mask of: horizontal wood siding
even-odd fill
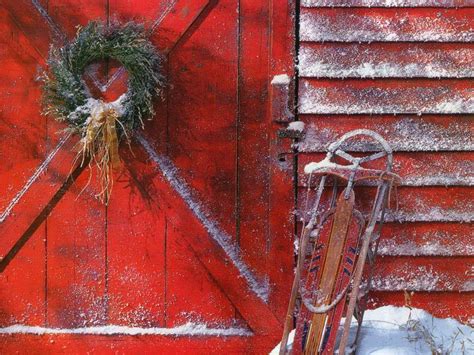
[[[348,131],[359,128],[371,129],[385,137],[394,150],[395,170],[404,180],[398,190],[398,210],[392,202],[382,236],[374,277],[373,307],[389,303],[403,305],[403,291],[414,291],[413,306],[425,308],[439,316],[453,316],[465,322],[473,322],[474,306],[469,300],[474,298],[474,229],[472,225],[474,217],[474,127],[473,123],[474,103],[474,0],[302,0],[300,9],[299,88],[299,119],[305,123],[305,136],[296,143],[299,153],[298,166],[299,206],[303,206],[307,180],[302,169],[308,162],[322,160],[329,144]],[[375,150],[369,141],[361,141],[347,147],[358,154]],[[372,186],[357,187],[361,195],[371,197],[375,191]],[[358,205],[363,211],[369,208],[365,200]]]

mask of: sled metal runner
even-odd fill
[[[400,178],[392,172],[393,158],[392,150],[385,140],[375,132],[361,129],[347,133],[329,147],[324,161],[309,164],[308,194],[302,220],[304,223],[299,242],[297,265],[288,308],[280,350],[280,355],[289,353],[296,354],[343,354],[355,351],[371,282],[372,272],[380,234],[391,188],[400,183]],[[365,219],[362,213],[355,208],[358,196],[353,186],[370,181],[376,184],[377,191],[369,214]],[[350,144],[362,138],[377,147],[376,151],[360,158],[347,152]],[[349,333],[353,315],[358,323],[357,332],[349,347]],[[296,315],[295,339],[291,351],[287,346],[289,334],[293,327]],[[314,191],[313,203],[309,203],[313,179],[319,179],[319,183]],[[341,330],[340,323],[343,316],[345,320]],[[384,159],[385,163],[382,168],[378,168]],[[340,340],[337,347],[336,341],[337,335]],[[365,167],[374,164],[377,168]]]

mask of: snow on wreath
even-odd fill
[[[121,25],[116,24],[108,26],[96,21],[83,28],[79,27],[76,37],[69,43],[60,48],[52,47],[48,61],[49,70],[44,75],[43,113],[52,115],[56,120],[70,124],[67,130],[81,136],[75,163],[79,160],[81,164],[97,165],[100,184],[100,190],[97,196],[104,203],[108,202],[113,184],[112,173],[121,163],[118,151],[119,141],[124,140],[129,144],[131,131],[144,127],[144,120],[154,116],[153,102],[156,96],[161,96],[164,84],[164,78],[161,70],[162,58],[150,41],[143,26],[132,22]],[[128,73],[128,91],[114,102],[107,102],[93,98],[82,76],[86,67],[93,62],[110,58],[121,63]]]

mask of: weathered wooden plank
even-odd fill
[[[385,80],[381,81],[373,80],[351,80],[339,81],[308,79],[301,79],[300,84],[300,114],[395,114],[399,113],[412,114],[451,114],[474,113],[474,90],[470,81],[466,80],[438,80],[434,81],[426,80]]]
[[[248,354],[252,353],[265,354],[269,353],[280,340],[275,336],[194,336],[144,335],[101,336],[93,335],[56,335],[34,336],[28,334],[0,335],[0,348],[7,354],[23,353],[26,347],[30,353],[55,353],[82,354],[94,352],[106,354],[117,353],[128,353],[147,354],[159,352],[163,354],[184,354],[188,353],[216,355],[221,354]]]
[[[183,179],[174,165],[167,158],[157,154],[144,137],[139,139],[149,155],[159,173],[152,181],[154,188],[149,190],[151,194],[167,208],[167,220],[178,230],[182,232],[182,241],[190,246],[195,256],[225,293],[234,306],[255,332],[273,334],[275,329],[279,328],[279,323],[264,301],[267,291],[265,283],[255,277],[252,271],[244,262],[236,243],[221,228],[218,223],[209,216],[208,208],[195,199],[196,194],[192,189]],[[180,210],[180,214],[175,213]],[[185,299],[180,301],[185,303]]]
[[[160,201],[153,200],[148,190],[151,177],[156,174],[136,147],[132,146],[133,155],[125,145],[120,152],[124,165],[122,171],[116,173],[112,196],[107,208],[107,274],[108,278],[107,289],[107,318],[109,324],[146,327],[155,326],[165,326],[166,293],[166,258],[165,254],[166,222]]]
[[[474,44],[469,44],[415,43],[384,43],[362,44],[331,44],[309,43],[305,42],[301,45],[299,55],[299,74],[303,77],[338,78],[386,78],[390,77],[405,78],[419,77],[440,78],[474,77]]]
[[[401,153],[395,153],[393,171],[397,173],[402,179],[401,186],[474,186],[474,152],[425,152],[407,153],[403,152]],[[308,176],[304,174],[304,168],[307,163],[320,161],[325,158],[325,153],[314,153],[312,154],[299,154],[298,165],[299,185],[302,186],[307,183]],[[364,166],[380,169],[384,169],[384,161],[380,160]],[[363,156],[365,154],[361,153],[359,155]]]
[[[27,322],[33,325],[43,325],[45,320],[45,291],[44,287],[45,277],[45,223],[41,224],[31,236],[31,240],[27,247],[21,249],[7,266],[4,258],[31,223],[26,214],[36,206],[22,204],[25,194],[35,195],[30,183],[31,177],[46,155],[46,120],[38,114],[40,93],[38,84],[34,80],[38,62],[42,58],[32,46],[24,31],[7,11],[3,2],[0,5],[0,86],[0,258],[0,326],[6,326],[22,322]],[[37,177],[48,179],[44,175]],[[24,16],[23,21],[29,21]],[[5,4],[11,8],[12,4]]]
[[[88,182],[90,171],[85,171],[78,179],[75,184],[62,198],[47,220],[47,324],[52,327],[62,327],[67,328],[102,324],[106,323],[107,282],[106,275],[106,208],[94,197],[100,190],[96,171],[94,167],[89,185],[78,198],[78,195]],[[106,0],[89,3],[79,3],[74,1],[50,0],[43,7],[48,12],[45,16],[70,39],[74,37],[77,31],[77,25],[85,25],[92,19],[105,21],[107,17]],[[53,117],[48,117],[48,141],[54,148],[58,138],[58,128]],[[67,174],[72,168],[66,165],[60,168]],[[74,155],[74,150],[68,150]]]
[[[467,187],[442,187],[434,186],[432,187],[399,187],[396,191],[392,190],[390,202],[390,206],[387,210],[385,218],[386,222],[448,222],[469,223],[474,220],[474,189]],[[376,187],[360,186],[356,187],[356,207],[367,216],[371,210],[376,191]],[[298,206],[300,215],[303,215],[305,207],[307,193],[305,188],[299,188],[299,196]],[[330,195],[328,190],[326,197],[323,201],[322,206],[326,206]]]
[[[470,292],[474,292],[474,284],[472,277],[474,270],[474,256],[453,258],[451,256],[448,260],[444,257],[421,257],[414,258],[410,256],[408,257],[381,257],[377,258],[374,270],[373,281],[373,287],[374,291],[413,291],[417,292],[422,291],[449,291]]]
[[[294,218],[292,212],[294,208],[294,183],[293,179],[294,175],[291,157],[283,155],[286,161],[282,161],[281,154],[288,151],[291,146],[291,140],[278,138],[277,133],[280,126],[274,120],[291,119],[294,115],[294,85],[291,81],[287,87],[277,83],[270,84],[270,93],[269,97],[271,109],[270,116],[272,122],[269,128],[269,140],[270,144],[269,155],[269,213],[267,218],[269,239],[268,252],[268,260],[273,261],[267,264],[267,272],[269,276],[271,291],[269,297],[269,306],[281,322],[286,314],[293,275],[294,260],[293,253],[289,252],[293,245]],[[296,3],[292,1],[272,1],[271,6],[270,75],[272,82],[276,75],[287,75],[289,79],[294,77],[295,38],[294,23]],[[286,87],[288,96],[280,102],[281,96],[285,97]],[[275,261],[278,261],[279,267],[274,267]],[[276,104],[277,99],[280,104]]]
[[[271,40],[269,31],[263,24],[268,23],[270,19],[270,10],[268,2],[257,2],[250,0],[240,1],[239,16],[239,22],[242,29],[239,47],[240,71],[238,85],[238,97],[239,103],[237,125],[237,158],[236,162],[237,176],[237,207],[236,211],[237,239],[244,253],[247,262],[262,278],[266,276],[268,265],[268,251],[269,239],[267,219],[269,204],[269,169],[261,168],[268,164],[268,155],[261,152],[269,152],[268,130],[270,130],[269,107],[269,45]]]
[[[398,7],[432,7],[449,8],[453,7],[457,8],[474,6],[474,0],[302,0],[301,6],[306,7]]]
[[[464,323],[472,325],[474,320],[472,317],[472,301],[474,297],[474,292],[413,292],[410,293],[411,299],[411,306],[427,310],[431,314],[440,318],[454,318],[459,320]],[[384,305],[407,306],[405,292],[401,291],[389,292],[371,292],[369,298],[369,308],[376,308]]]
[[[455,256],[470,256],[474,255],[474,229],[471,224],[453,223],[388,223],[383,226],[381,239],[379,245],[378,254],[386,256],[444,256],[448,257]]]
[[[302,8],[301,13],[300,36],[302,41],[373,42],[374,41],[393,42],[407,41],[412,42],[428,41],[441,42],[470,42],[474,40],[474,23],[472,19],[474,15],[474,8],[458,9],[438,9],[434,8],[412,9],[366,9],[360,8],[352,9],[338,8],[334,9],[322,8]]]
[[[190,318],[195,317],[201,321],[210,324],[217,324],[221,327],[231,327],[235,324],[241,327],[246,325],[245,321],[240,318],[238,311],[226,294],[228,291],[222,288],[214,278],[212,274],[207,271],[199,257],[196,257],[193,246],[184,238],[184,234],[190,234],[190,230],[184,230],[173,219],[167,219],[166,247],[167,251],[166,268],[167,291],[166,306],[166,327],[172,327],[187,323]]]
[[[471,116],[435,116],[431,115],[415,116],[406,115],[392,116],[347,116],[343,115],[327,116],[301,116],[302,121],[306,122],[306,136],[301,142],[297,143],[297,147],[300,152],[326,152],[330,143],[335,141],[346,132],[360,128],[370,129],[382,135],[388,142],[394,151],[405,151],[409,152],[422,151],[469,151],[474,150],[474,128]],[[348,150],[357,151],[372,151],[377,148],[371,141],[361,138],[360,140],[350,142],[345,146]]]

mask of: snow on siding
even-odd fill
[[[301,5],[305,7],[377,7],[465,7],[474,6],[474,0],[302,0]]]
[[[299,105],[300,120],[306,123],[305,137],[293,146],[300,152],[319,155],[327,150],[328,145],[348,130],[363,128],[374,130],[386,138],[396,153],[395,171],[404,177],[404,200],[399,209],[387,211],[386,220],[407,225],[428,226],[443,224],[469,223],[474,221],[474,205],[470,199],[469,186],[474,186],[474,162],[470,153],[474,150],[473,120],[470,115],[474,113],[474,92],[471,79],[474,75],[474,17],[473,0],[302,0],[300,32],[299,72],[300,76]],[[466,273],[452,274],[448,263],[460,263],[459,259],[445,258],[447,267],[432,267],[433,257],[470,256],[474,254],[474,244],[459,241],[454,228],[439,232],[428,228],[423,238],[408,227],[406,236],[384,236],[380,245],[379,253],[392,259],[383,272],[376,272],[374,279],[375,289],[381,291],[450,291],[473,292],[474,288],[467,259]],[[347,144],[346,149],[362,152],[373,151],[378,149],[368,141]],[[417,266],[402,260],[418,261],[420,256],[427,258],[428,265]],[[304,165],[311,162],[300,158],[300,184]],[[453,186],[448,190],[428,186]],[[461,241],[469,240],[468,235],[462,234]],[[401,229],[391,228],[392,234]]]
[[[440,124],[426,120],[421,120],[411,117],[407,117],[401,116],[401,118],[390,123],[381,123],[377,125],[377,120],[374,129],[384,136],[394,151],[404,151],[408,152],[425,151],[470,151],[474,150],[474,136],[469,121]],[[336,127],[333,129],[329,128],[326,121],[324,126],[317,122],[313,122],[306,125],[306,131],[305,138],[300,142],[295,145],[301,152],[325,152],[331,142],[335,141],[340,135]],[[373,151],[378,148],[369,141],[362,139],[359,141],[351,143],[344,148],[355,151]],[[361,126],[369,129],[362,121]]]
[[[474,55],[474,46],[463,48],[442,47],[431,45],[410,44],[409,46],[372,44],[368,45],[348,44],[311,46],[303,43],[299,55],[299,72],[302,77],[349,78],[414,78],[418,77],[439,78],[474,77],[474,63],[471,59]]]
[[[474,113],[474,88],[470,87],[452,87],[449,82],[442,82],[437,86],[424,86],[416,81],[404,83],[394,87],[387,84],[371,84],[366,87],[356,87],[348,83],[329,83],[327,87],[321,87],[317,81],[313,80],[302,79],[300,83],[300,100],[299,113],[304,114],[396,114],[400,113],[409,114],[447,114]]]
[[[302,41],[313,42],[323,41],[346,42],[372,42],[376,41],[387,42],[399,42],[403,41],[412,42],[474,42],[474,25],[471,19],[474,12],[468,8],[461,14],[455,10],[424,9],[422,14],[408,10],[360,11],[355,11],[351,9],[340,9],[336,12],[332,9],[321,9],[314,11],[306,9],[302,11],[300,23],[300,37]]]

